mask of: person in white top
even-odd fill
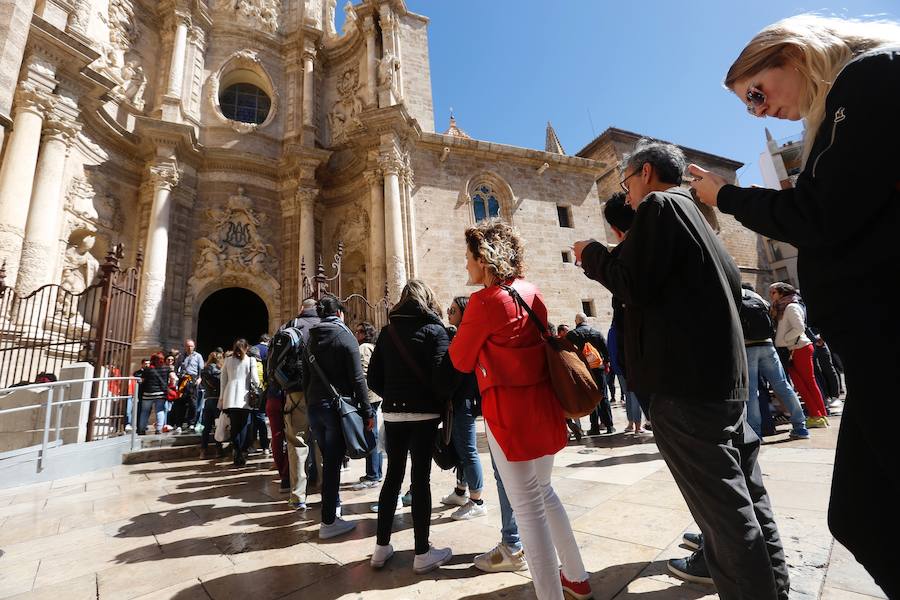
[[[815,380],[813,365],[814,346],[806,333],[806,320],[805,309],[800,303],[799,292],[788,283],[778,282],[770,285],[769,292],[772,303],[773,316],[777,322],[775,345],[779,348],[786,348],[790,353],[790,360],[788,364],[788,372],[795,388],[802,398],[806,407],[808,428],[828,426],[827,414],[821,392]]]
[[[231,442],[234,454],[234,466],[242,466],[246,464],[246,448],[250,408],[247,402],[247,395],[251,382],[258,387],[260,382],[254,358],[249,355],[249,346],[246,340],[242,338],[235,341],[233,348],[233,354],[225,359],[222,369],[221,376],[220,395],[218,403],[218,408],[225,411],[230,420],[231,434]]]

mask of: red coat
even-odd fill
[[[543,340],[528,315],[509,294],[496,285],[472,294],[457,333],[448,349],[454,367],[461,372],[475,372],[483,400],[483,415],[497,441],[509,461],[525,461],[556,453],[567,444],[567,435],[564,415],[550,383]],[[539,290],[531,283],[518,278],[512,285],[546,325],[547,311]]]

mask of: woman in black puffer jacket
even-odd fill
[[[381,568],[394,552],[390,544],[391,528],[406,468],[407,453],[412,457],[411,476],[412,510],[415,539],[414,569],[416,573],[425,573],[447,562],[453,556],[449,548],[435,549],[429,543],[431,504],[430,477],[434,441],[440,418],[449,400],[447,387],[443,385],[442,368],[449,344],[448,334],[440,318],[441,311],[430,288],[420,280],[410,280],[403,289],[400,300],[390,312],[390,324],[381,331],[371,358],[367,376],[369,388],[383,398],[382,407],[385,424],[385,443],[388,461],[388,469],[379,499],[377,545],[371,559],[371,566]]]

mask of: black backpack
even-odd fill
[[[288,326],[276,333],[270,342],[267,364],[267,378],[270,382],[274,382],[285,392],[302,391],[304,383],[303,355],[306,344],[300,328],[293,326]]]
[[[753,294],[743,293],[739,313],[744,339],[748,341],[760,341],[773,338],[775,329],[773,320],[770,315],[768,305],[760,298]]]

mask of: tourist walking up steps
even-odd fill
[[[430,474],[436,433],[440,418],[450,401],[449,392],[442,376],[442,364],[445,360],[449,341],[447,332],[440,318],[441,311],[430,288],[421,280],[410,280],[403,289],[399,301],[390,311],[388,325],[380,332],[369,366],[368,380],[370,386],[383,400],[388,470],[379,496],[376,546],[370,561],[374,568],[381,568],[395,551],[390,543],[392,525],[409,455],[411,462],[411,492],[415,550],[413,568],[416,573],[426,573],[446,563],[453,556],[450,548],[435,548],[429,543],[431,508]]]
[[[463,372],[475,372],[481,393],[488,443],[516,517],[538,600],[563,600],[563,589],[577,599],[591,598],[591,591],[587,574],[565,510],[551,484],[554,455],[568,443],[564,414],[551,386],[543,341],[539,329],[509,291],[513,288],[541,321],[541,329],[546,325],[547,310],[539,290],[523,278],[525,269],[524,243],[515,228],[496,220],[489,220],[465,231],[466,267],[470,285],[480,285],[485,288],[472,294],[461,324],[449,350],[454,367]]]
[[[456,470],[457,478],[455,489],[441,500],[442,504],[460,507],[450,515],[453,520],[466,520],[487,515],[487,508],[482,498],[483,482],[483,471],[478,452],[476,434],[476,419],[480,414],[481,399],[476,378],[474,373],[462,373],[454,369],[452,385],[453,424],[451,430],[452,443],[460,462]],[[453,299],[447,313],[449,322],[454,328],[458,328],[469,300],[468,296],[458,296]]]
[[[365,459],[366,472],[351,489],[358,490],[376,487],[381,481],[383,477],[384,443],[384,435],[383,414],[381,408],[381,398],[369,387],[369,400],[375,419],[375,426],[372,432],[373,450]],[[355,327],[354,334],[358,343],[363,373],[367,375],[376,339],[376,331],[374,326],[367,322],[361,322]]]
[[[684,188],[679,188],[686,163],[682,151],[674,145],[641,139],[624,162],[621,183],[636,214],[626,239],[617,248],[616,257],[602,244],[593,240],[576,242],[574,251],[587,276],[600,282],[625,304],[625,358],[630,387],[649,402],[655,441],[704,536],[704,544],[691,558],[669,560],[669,570],[691,581],[713,580],[721,599],[788,600],[789,572],[757,458],[760,441],[746,423],[747,366],[738,311],[741,295],[739,270]],[[677,340],[678,360],[673,360],[672,347]]]
[[[221,370],[220,363],[224,360],[220,353],[214,351],[209,353],[207,360],[200,374],[200,384],[203,390],[204,405],[202,411],[201,450],[205,456],[214,423],[219,414],[218,404],[221,388]],[[221,443],[216,442],[217,445],[221,451]]]
[[[853,398],[845,401],[836,450],[829,514],[830,530],[868,570],[888,597],[900,598],[900,547],[900,521],[891,517],[900,503],[900,448],[893,438],[872,429],[872,415],[893,414],[896,399],[884,389],[885,374],[892,373],[900,361],[900,346],[892,342],[900,328],[900,314],[892,302],[900,251],[895,235],[900,214],[900,110],[900,27],[897,23],[853,21],[804,15],[783,20],[762,30],[744,48],[725,77],[725,84],[752,115],[805,121],[804,165],[793,188],[782,190],[740,188],[693,164],[690,172],[699,179],[692,183],[702,201],[732,215],[749,229],[798,247],[798,271],[811,319],[841,358]]]
[[[225,411],[229,418],[231,433],[231,443],[234,457],[233,464],[237,466],[244,466],[246,462],[246,454],[250,422],[251,408],[247,402],[247,394],[252,384],[258,387],[260,383],[255,359],[249,355],[249,346],[246,340],[242,338],[235,341],[232,351],[232,355],[226,358],[221,373],[220,397],[218,404],[218,408]]]
[[[316,309],[321,322],[309,329],[309,340],[304,354],[303,369],[305,376],[305,396],[311,430],[323,455],[321,525],[319,531],[319,539],[329,539],[352,531],[356,526],[356,521],[344,521],[338,514],[341,465],[346,453],[346,447],[334,395],[335,391],[343,397],[350,397],[370,432],[374,427],[374,419],[368,399],[368,390],[362,368],[358,343],[343,321],[344,308],[336,297],[328,296],[319,300]]]
[[[141,396],[138,429],[138,433],[145,433],[148,426],[151,411],[155,411],[156,415],[155,433],[161,434],[166,424],[166,395],[168,387],[175,384],[176,376],[172,367],[167,364],[165,356],[160,352],[151,355],[149,367],[142,369]]]

